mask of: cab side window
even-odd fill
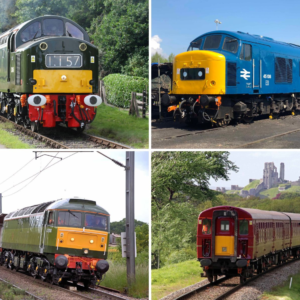
[[[211,234],[211,220],[208,219],[204,219],[203,222],[202,230],[202,234]]]
[[[248,233],[248,221],[246,220],[240,220],[239,223],[239,234],[242,235],[247,235]]]
[[[251,61],[252,57],[252,46],[248,44],[244,44],[243,43],[242,48],[240,55],[240,59],[243,60],[247,61]]]
[[[52,212],[50,212],[48,217],[48,221],[47,224],[49,225],[53,225],[54,223],[54,213]]]

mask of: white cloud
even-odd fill
[[[158,35],[154,35],[151,39],[151,55],[155,55],[153,54],[157,53],[163,56],[163,57],[167,57],[167,55],[163,53],[163,49],[161,48],[161,44],[162,40]]]

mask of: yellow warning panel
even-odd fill
[[[216,236],[215,239],[215,255],[220,256],[233,256],[234,254],[234,236]]]

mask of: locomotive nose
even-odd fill
[[[98,271],[102,274],[103,274],[108,271],[109,267],[109,265],[107,261],[105,260],[99,260],[96,265],[96,267],[97,271]]]

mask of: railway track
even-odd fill
[[[114,149],[130,149],[130,147],[110,140],[95,136],[84,133],[79,134],[79,133],[72,129],[64,127],[63,126],[59,127],[60,132],[59,136],[56,131],[52,130],[48,135],[44,134],[33,132],[29,129],[23,127],[23,126],[16,124],[2,116],[0,116],[0,122],[12,124],[16,130],[20,132],[26,136],[36,139],[36,140],[46,144],[48,146],[53,149],[60,149],[83,148],[91,148]],[[61,135],[64,134],[64,136]]]
[[[238,277],[229,278],[227,277],[223,277],[212,283],[207,284],[194,289],[175,298],[172,300],[196,299],[201,299],[206,300],[210,299],[219,300],[224,300],[231,295],[239,290],[243,287],[268,273],[273,271],[279,268],[287,265],[300,259],[289,259],[286,263],[279,265],[273,266],[267,270],[260,274],[256,274],[252,277],[248,279],[245,283],[240,284],[238,283],[239,279]],[[214,298],[213,295],[217,295]]]
[[[9,275],[14,274],[14,278],[16,275],[19,278],[29,279],[28,278],[32,279],[33,284],[35,284],[46,287],[50,289],[67,293],[71,295],[71,299],[79,299],[77,298],[86,299],[104,299],[123,300],[127,300],[131,298],[123,295],[118,292],[116,292],[105,290],[99,287],[85,289],[83,285],[80,284],[74,285],[70,283],[65,284],[64,286],[54,285],[50,283],[42,281],[41,279],[35,279],[30,275],[26,273],[20,272],[14,272],[7,268],[2,266],[1,268],[1,272],[8,272]],[[31,295],[37,299],[43,300],[46,299],[28,292]],[[0,280],[4,281],[9,284],[14,285],[10,282],[0,278]],[[25,288],[16,287],[23,290]],[[73,291],[74,287],[78,291]],[[58,298],[61,299],[63,298]]]

